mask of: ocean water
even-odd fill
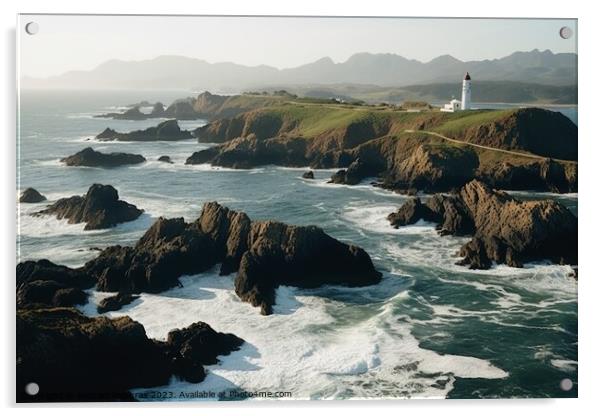
[[[273,219],[300,225],[318,224],[334,237],[364,247],[384,276],[380,284],[362,288],[327,286],[309,290],[290,287],[279,287],[273,316],[261,316],[258,309],[240,301],[233,291],[234,275],[218,276],[216,271],[181,278],[183,286],[158,294],[143,294],[137,301],[107,316],[128,315],[143,324],[149,337],[164,339],[169,331],[202,320],[218,331],[231,332],[246,340],[245,346],[208,368],[208,378],[196,385],[173,379],[169,385],[152,389],[173,400],[183,399],[182,394],[200,392],[290,392],[291,399],[354,398],[406,398],[577,397],[577,282],[569,276],[570,267],[546,264],[529,264],[521,270],[499,265],[487,271],[471,271],[455,265],[457,250],[467,239],[437,236],[432,223],[422,223],[396,230],[389,226],[385,216],[403,204],[405,197],[369,186],[369,180],[355,187],[326,184],[333,171],[317,170],[315,181],[301,179],[302,170],[270,166],[248,170],[219,169],[208,166],[184,166],[184,159],[195,151],[209,146],[191,140],[173,143],[99,143],[89,139],[108,126],[122,132],[154,125],[159,121],[118,121],[91,117],[142,100],[170,102],[187,92],[109,91],[100,93],[24,92],[20,99],[18,191],[31,185],[48,197],[46,204],[18,204],[18,260],[46,258],[58,263],[77,267],[98,254],[89,248],[134,243],[158,216],[196,218],[204,201],[216,201],[231,208],[247,212],[252,219]],[[146,211],[138,220],[108,230],[83,232],[83,224],[71,225],[51,217],[33,217],[29,215],[59,198],[84,193],[93,182],[115,185],[121,197]],[[122,151],[143,154],[149,161],[137,166],[108,169],[65,167],[58,160],[89,146],[101,151]],[[555,198],[577,214],[577,194],[559,196],[547,193],[514,192],[520,198]],[[91,291],[90,302],[80,309],[94,317],[98,301],[109,294]],[[571,391],[562,391],[560,381],[569,378],[575,383]],[[155,161],[161,155],[170,155],[174,162],[173,166]],[[202,125],[204,121],[187,121],[180,124],[187,129]]]

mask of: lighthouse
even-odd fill
[[[466,73],[463,80],[462,87],[462,91],[461,110],[469,110],[471,106],[471,78],[468,72],[466,72]]]

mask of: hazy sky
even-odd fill
[[[203,59],[211,63],[227,61],[248,65],[266,64],[280,68],[297,66],[328,56],[340,63],[356,52],[393,53],[425,62],[446,53],[462,60],[476,60],[498,58],[518,50],[549,49],[555,52],[576,52],[576,22],[572,20],[515,20],[375,18],[281,18],[110,16],[41,16],[22,15],[19,24],[21,76],[43,77],[60,74],[69,70],[89,70],[110,59],[141,60],[163,55],[181,55]],[[34,36],[24,33],[24,26],[31,20],[39,24],[39,32]],[[558,36],[561,26],[571,27],[575,35],[567,41]]]

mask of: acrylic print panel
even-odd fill
[[[577,24],[575,20],[500,19],[20,15],[18,30],[18,263],[16,273],[17,401],[146,401],[577,397]]]

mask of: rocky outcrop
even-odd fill
[[[381,274],[376,271],[368,254],[360,248],[337,241],[316,227],[298,227],[270,221],[252,222],[245,213],[234,211],[213,202],[204,205],[200,216],[194,223],[187,223],[182,219],[158,219],[134,247],[113,246],[103,250],[97,258],[87,263],[82,269],[87,273],[96,277],[98,290],[130,293],[149,292],[159,292],[178,285],[180,276],[197,274],[221,263],[220,274],[236,273],[236,292],[242,299],[262,308],[262,313],[269,314],[274,303],[274,290],[281,284],[303,287],[314,287],[323,284],[340,284],[352,286],[370,285],[379,282]]]
[[[95,282],[95,278],[80,270],[76,270],[63,266],[57,265],[47,260],[38,261],[26,261],[18,264],[16,270],[16,303],[18,308],[25,307],[31,307],[35,305],[50,306],[71,306],[85,303],[88,295],[82,290],[92,287]]]
[[[117,152],[106,154],[93,150],[90,146],[75,154],[59,160],[69,166],[103,167],[117,167],[125,165],[139,164],[145,162],[146,160],[142,155]]]
[[[333,175],[329,181],[329,183],[340,184],[355,185],[362,181],[365,177],[374,176],[376,173],[370,166],[358,158],[351,163],[347,169],[343,169],[338,171]]]
[[[305,179],[314,179],[314,172],[312,170],[308,170],[310,171],[307,171],[302,174],[302,178]]]
[[[172,164],[174,164],[173,163],[172,159],[169,156],[165,155],[161,155],[157,160],[161,162]]]
[[[363,249],[340,242],[326,234],[317,227],[297,227],[271,221],[253,223],[249,235],[249,249],[243,254],[235,283],[235,291],[241,299],[261,308],[261,314],[271,314],[275,296],[274,289],[280,285],[286,285],[300,287],[315,287],[325,284],[333,284],[353,286],[373,285],[380,281],[381,274],[375,270],[370,257]]]
[[[195,152],[186,160],[186,164],[195,164],[210,163],[214,165],[242,169],[246,169],[270,164],[300,167],[308,164],[305,154],[307,142],[304,138],[284,138],[260,139],[253,134],[235,139],[216,147]]]
[[[102,251],[98,257],[85,264],[84,270],[97,277],[97,289],[101,291],[136,293],[145,292],[156,293],[178,285],[180,276],[199,273],[207,270],[215,264],[214,246],[208,237],[201,233],[196,225],[186,223],[182,218],[172,219],[159,218],[133,247],[125,246],[112,246]]]
[[[474,178],[475,171],[479,165],[479,160],[475,151],[469,147],[460,147],[445,145],[419,145],[410,156],[389,170],[386,181],[390,183],[396,189],[415,189],[432,192],[449,190],[463,185]]]
[[[115,311],[121,309],[122,307],[131,303],[135,300],[139,298],[139,296],[123,292],[118,293],[118,294],[102,299],[99,303],[97,307],[97,312],[101,314],[111,311]]]
[[[500,117],[488,122],[472,124],[463,129],[444,133],[451,137],[468,142],[501,149],[525,151],[542,156],[560,159],[576,161],[578,156],[577,127],[572,121],[561,113],[539,108],[523,108],[510,111]]]
[[[486,165],[479,168],[476,176],[482,181],[495,188],[503,189],[522,190],[540,190],[560,193],[577,192],[578,188],[577,179],[577,164],[563,163],[548,159],[519,164],[507,161]]]
[[[149,118],[149,114],[145,114],[140,111],[139,106],[135,106],[129,109],[128,109],[121,113],[115,112],[108,113],[104,114],[96,115],[93,117],[102,118],[109,118],[123,120],[144,120]]]
[[[108,128],[94,138],[98,140],[103,141],[173,141],[189,139],[192,137],[191,133],[185,130],[181,130],[176,119],[172,119],[159,123],[157,126],[148,128],[143,130],[137,130],[127,133],[119,133],[112,129]]]
[[[49,207],[35,214],[36,215],[54,215],[59,219],[67,218],[70,223],[86,223],[84,230],[91,230],[109,228],[121,223],[135,220],[144,212],[135,206],[119,199],[118,194],[116,189],[109,185],[93,184],[84,196],[76,196],[60,199]]]
[[[192,98],[186,99],[178,100],[171,104],[164,112],[164,116],[181,120],[195,120],[201,118],[200,114],[194,110],[194,99]]]
[[[525,261],[546,260],[562,264],[577,264],[577,218],[564,206],[553,201],[520,201],[503,192],[490,189],[486,184],[473,180],[452,195],[435,195],[424,204],[414,199],[408,200],[398,212],[390,215],[389,220],[393,226],[407,225],[422,219],[437,222],[441,234],[462,235],[473,235],[472,240],[461,248],[460,255],[464,258],[458,263],[477,269],[487,269],[494,262],[520,268]]]
[[[26,188],[21,194],[19,201],[21,203],[35,203],[42,202],[46,200],[46,197],[39,193],[36,189],[32,188]]]
[[[203,365],[210,365],[219,363],[217,357],[221,355],[226,355],[233,351],[238,350],[244,342],[241,338],[229,333],[220,333],[215,331],[207,324],[203,322],[197,322],[186,328],[170,331],[167,337],[166,347],[173,371],[175,375],[191,383],[197,383],[202,381],[205,377],[205,373]]]
[[[399,209],[397,212],[389,214],[387,218],[392,226],[396,228],[417,223],[420,220],[429,221],[433,221],[437,219],[437,217],[430,208],[423,204],[418,197],[412,197],[405,202]]]
[[[153,106],[153,107],[150,114],[151,117],[164,117],[165,115],[165,106],[160,102],[156,102]]]
[[[166,342],[156,341],[148,338],[142,325],[128,317],[112,319],[104,317],[89,318],[71,308],[50,308],[46,309],[17,309],[17,402],[98,401],[129,401],[134,399],[129,390],[135,388],[159,386],[167,384],[172,375],[193,383],[202,381],[206,375],[202,364],[216,364],[218,355],[225,355],[239,348],[243,341],[231,334],[218,333],[202,321],[187,328],[171,331]],[[25,386],[33,380],[40,386],[40,391],[35,397],[25,394]]]

